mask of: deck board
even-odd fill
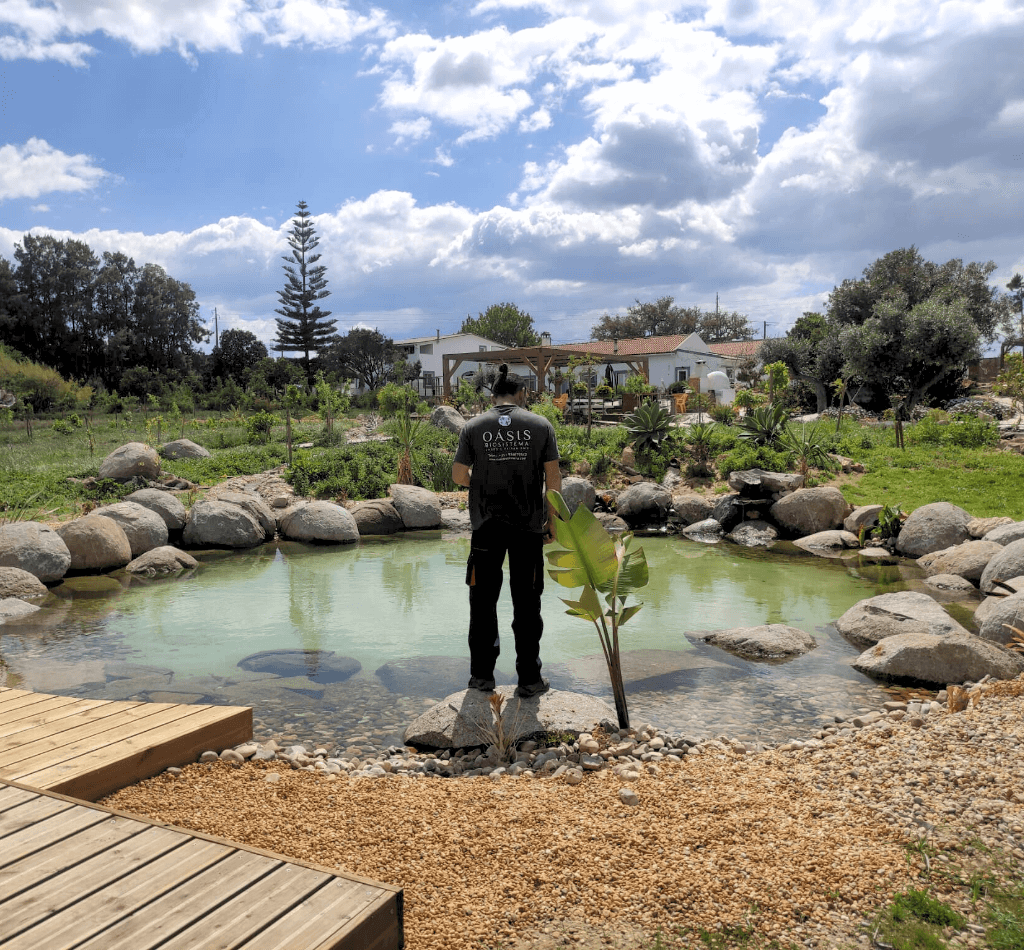
[[[206,835],[175,828],[107,808],[0,780],[0,950],[156,950],[382,950],[399,950],[403,945],[402,890]]]

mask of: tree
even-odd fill
[[[510,348],[538,346],[542,340],[533,327],[533,319],[529,313],[522,311],[513,303],[499,303],[489,307],[475,318],[468,315],[464,320],[460,329],[461,333],[473,333]]]
[[[281,305],[276,311],[283,319],[276,320],[278,330],[274,349],[302,352],[301,360],[310,391],[315,384],[311,355],[327,346],[335,336],[335,320],[327,320],[331,312],[321,310],[316,301],[326,298],[331,293],[326,288],[326,266],[317,264],[322,255],[313,253],[319,242],[305,202],[299,201],[288,242],[293,252],[283,257],[287,285],[278,294]]]
[[[1021,346],[1024,352],[1024,279],[1021,274],[1015,273],[1005,287],[1011,292],[1005,296],[1008,302],[1007,316],[1002,328],[1006,338],[1001,348],[1001,354],[1014,346]]]
[[[212,373],[215,377],[226,376],[241,384],[246,382],[251,371],[260,361],[268,358],[267,347],[250,331],[238,329],[229,329],[220,335],[219,345],[212,350]]]
[[[828,333],[815,343],[811,336],[803,335],[808,332],[809,326],[806,322],[799,327],[795,324],[787,337],[764,340],[758,349],[758,358],[765,364],[782,362],[786,366],[793,380],[804,383],[814,391],[817,404],[816,411],[823,412],[829,404],[829,392],[832,382],[841,375],[844,363],[838,332],[831,328]]]
[[[377,389],[393,377],[395,365],[403,360],[403,355],[393,341],[375,329],[355,328],[343,337],[337,338],[324,355],[322,361],[330,372],[336,372],[343,376],[360,380],[363,385],[371,389]]]
[[[674,305],[674,297],[666,296],[652,302],[642,302],[638,299],[628,308],[625,316],[606,314],[591,331],[591,339],[608,340],[670,335],[689,335],[696,332],[705,342],[719,342],[735,340],[750,340],[755,337],[746,315],[737,312],[705,311],[698,307],[682,307]]]

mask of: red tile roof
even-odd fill
[[[576,343],[558,344],[558,348],[579,352],[588,352],[606,355],[618,355],[622,356],[645,355],[674,352],[688,339],[689,335],[670,335],[623,339],[615,341],[592,341],[584,343]]]
[[[763,341],[761,340],[754,340],[750,341],[739,341],[708,344],[710,351],[716,355],[728,357],[756,357],[757,351]]]

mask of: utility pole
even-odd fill
[[[215,348],[219,346],[219,339],[218,316],[217,309],[215,306],[214,310],[215,324]]]
[[[763,340],[766,340],[766,335],[767,321],[763,321]]]

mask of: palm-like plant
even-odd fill
[[[658,448],[665,439],[670,427],[670,418],[668,413],[655,402],[647,402],[638,407],[636,411],[625,418],[623,422],[631,437],[631,443],[638,453],[648,452]]]
[[[648,583],[648,567],[642,547],[631,548],[633,537],[629,532],[614,538],[585,506],[581,504],[572,515],[559,492],[548,491],[548,498],[556,513],[555,534],[560,548],[547,553],[549,564],[548,572],[557,583],[568,588],[584,587],[578,600],[562,599],[569,609],[566,613],[592,622],[598,632],[608,668],[620,728],[629,728],[629,719],[621,668],[619,641],[619,628],[640,610],[642,602],[626,606],[626,597]]]
[[[684,440],[691,453],[691,468],[692,474],[698,477],[706,477],[711,475],[710,461],[713,451],[716,434],[716,423],[695,423],[688,428]]]
[[[786,428],[776,440],[777,447],[782,450],[802,475],[806,476],[810,466],[823,467],[828,464],[829,458],[830,438],[821,426],[815,425],[808,428],[804,423],[799,429],[792,427]]]
[[[390,422],[388,426],[400,449],[397,477],[397,484],[413,484],[412,469],[412,453],[419,444],[422,436],[421,429],[423,420],[414,420],[408,415],[402,415]]]
[[[788,412],[778,403],[768,406],[759,406],[747,415],[737,420],[737,425],[740,430],[738,434],[739,438],[753,443],[758,446],[763,446],[775,447],[786,430],[788,419]]]

